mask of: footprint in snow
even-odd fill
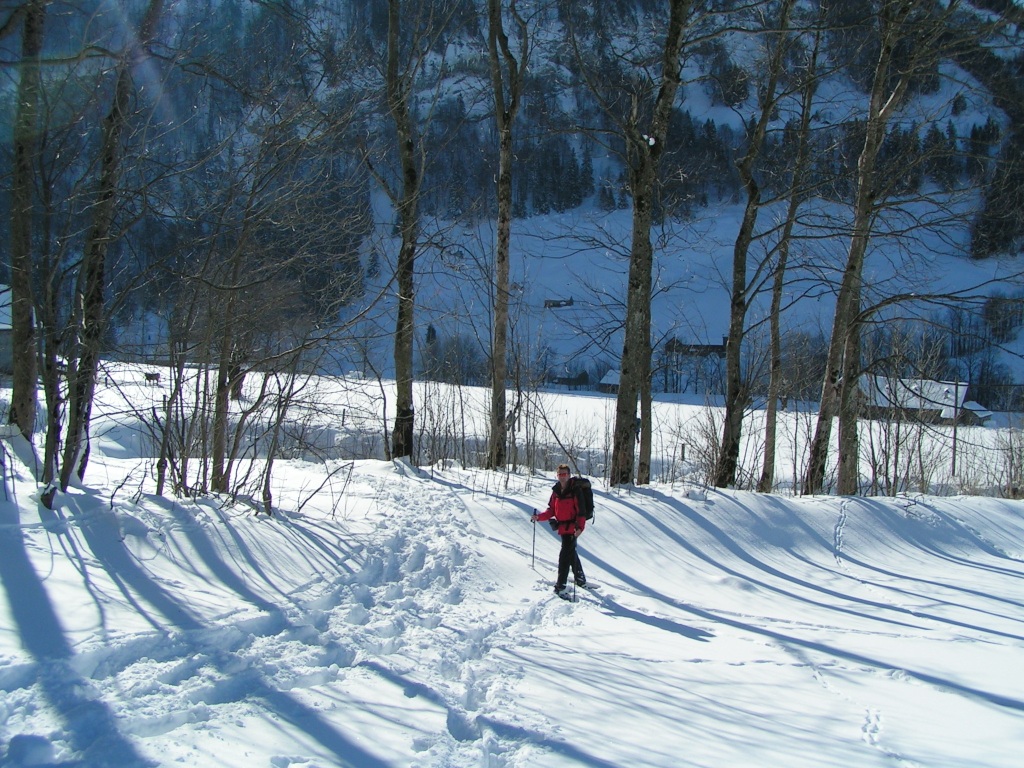
[[[877,710],[867,709],[865,717],[865,721],[862,727],[862,737],[865,742],[872,746],[877,746],[880,736],[882,730],[881,715]]]

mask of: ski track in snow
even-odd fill
[[[864,722],[861,728],[862,739],[867,745],[878,750],[901,765],[910,768],[913,764],[906,761],[899,755],[891,751],[882,744],[884,728],[882,710],[877,707],[864,705],[854,701],[838,687],[835,681],[831,680],[826,669],[806,658],[801,658],[801,663],[806,664],[820,685],[832,694],[863,709],[865,713]],[[839,508],[837,520],[833,530],[833,555],[838,568],[849,575],[877,597],[895,606],[900,607],[886,593],[879,590],[863,579],[854,574],[844,561],[844,537],[850,521],[849,509],[851,500],[842,497],[839,502]]]
[[[848,518],[848,500],[842,499],[839,506],[839,515],[833,533],[833,541],[834,557],[837,564],[842,568],[843,562],[843,537]]]
[[[0,670],[0,689],[9,695],[7,711],[0,712],[9,733],[39,733],[31,721],[39,709],[41,679],[71,675],[76,696],[108,702],[120,733],[145,746],[145,739],[171,734],[177,727],[213,720],[213,708],[237,707],[241,715],[285,693],[300,710],[303,691],[357,674],[377,675],[401,685],[407,697],[419,697],[446,711],[446,730],[432,735],[418,734],[410,746],[430,765],[457,764],[517,765],[516,751],[527,741],[496,734],[487,724],[487,714],[512,709],[507,687],[515,672],[499,668],[487,657],[493,648],[521,643],[523,632],[559,611],[548,602],[534,603],[498,618],[485,601],[468,599],[462,586],[472,562],[466,548],[471,539],[453,511],[452,497],[438,484],[425,483],[414,515],[397,508],[409,499],[384,493],[378,502],[385,515],[401,515],[401,529],[367,551],[360,571],[339,577],[320,599],[252,617],[222,620],[213,626],[170,633],[144,633],[78,652],[68,660],[13,665]],[[29,748],[27,761],[35,755],[81,754],[81,745],[70,744],[61,734],[51,734],[52,742]],[[299,765],[316,758],[290,755],[275,759],[273,766]],[[446,551],[431,552],[427,542],[450,541]],[[544,725],[539,714],[534,723],[519,723],[527,729]],[[158,765],[146,757],[140,765]],[[281,520],[261,524],[291,524]]]

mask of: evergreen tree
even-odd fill
[[[957,185],[960,175],[959,159],[956,147],[956,133],[954,124],[950,120],[944,133],[936,123],[932,123],[929,127],[922,142],[921,150],[923,155],[924,171],[928,178],[942,189],[948,191],[953,189]]]

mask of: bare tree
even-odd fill
[[[418,155],[410,104],[416,69],[402,58],[410,52],[403,49],[403,4],[401,0],[388,0],[386,91],[388,109],[396,131],[400,171],[400,192],[392,198],[397,211],[400,242],[396,271],[397,309],[394,343],[394,360],[396,384],[396,412],[392,437],[391,454],[393,458],[411,457],[413,452],[414,424],[414,406],[413,393],[414,371],[413,349],[414,343],[415,265],[420,225],[418,208],[422,173],[422,161]]]
[[[776,28],[765,31],[769,42],[764,83],[758,90],[760,102],[757,118],[748,132],[746,153],[736,163],[747,198],[744,213],[734,242],[730,299],[729,339],[726,350],[726,395],[722,437],[714,477],[716,487],[726,487],[735,484],[744,412],[749,401],[749,390],[742,373],[742,349],[752,286],[748,272],[749,251],[755,238],[758,216],[762,206],[762,190],[755,171],[763,150],[768,127],[777,109],[780,97],[780,81],[784,75],[786,56],[791,44],[790,19],[796,0],[781,0],[777,18],[766,23]]]
[[[820,27],[813,32],[813,43],[801,81],[801,104],[797,129],[797,146],[788,194],[787,208],[776,251],[776,261],[772,279],[772,294],[769,321],[770,348],[769,357],[769,375],[765,419],[765,445],[761,473],[757,488],[762,493],[770,492],[774,484],[777,439],[778,403],[782,388],[783,371],[781,321],[783,292],[790,252],[793,244],[793,234],[800,206],[806,196],[806,191],[811,139],[810,125],[814,108],[814,98],[818,81],[818,60],[823,32]]]
[[[849,247],[837,299],[819,413],[804,482],[804,493],[819,493],[823,486],[834,417],[838,415],[840,436],[838,492],[842,494],[856,493],[858,486],[857,383],[860,366],[861,301],[863,286],[863,269],[881,194],[878,161],[888,124],[898,109],[913,77],[918,74],[925,61],[932,59],[945,28],[945,20],[959,8],[956,0],[934,15],[934,4],[923,0],[882,0],[873,18],[877,28],[879,51],[873,69],[863,130],[864,138],[857,164]]]
[[[203,77],[184,81],[198,104],[217,106],[217,121],[198,119],[187,139],[196,149],[173,189],[174,213],[162,222],[172,232],[156,270],[149,311],[159,316],[168,332],[160,357],[170,364],[169,394],[164,395],[162,408],[145,414],[158,447],[157,474],[158,494],[170,483],[175,492],[238,492],[253,471],[251,463],[241,470],[241,461],[259,448],[268,452],[264,478],[272,470],[274,454],[284,444],[277,421],[286,417],[296,375],[315,369],[323,349],[346,332],[341,310],[362,292],[359,246],[368,229],[366,170],[358,158],[338,154],[337,147],[350,142],[354,107],[330,96],[329,74],[338,70],[347,51],[324,43],[311,19],[286,6],[266,6],[251,21],[250,43],[240,48],[221,38],[196,40],[197,59],[189,65]]]
[[[33,312],[32,259],[33,182],[39,124],[40,76],[40,62],[48,0],[30,0],[13,11],[0,30],[0,40],[15,29],[20,19],[22,32],[20,77],[18,83],[13,137],[14,153],[11,194],[11,312],[13,363],[12,397],[8,418],[27,439],[33,433],[36,413],[37,383],[36,334]]]
[[[111,107],[103,122],[101,139],[99,175],[97,179],[91,226],[87,235],[80,276],[80,284],[76,292],[76,313],[79,329],[77,350],[68,367],[68,426],[60,475],[61,488],[66,490],[73,476],[83,477],[88,459],[90,422],[101,348],[107,317],[104,297],[106,276],[106,258],[110,241],[110,233],[117,203],[122,157],[122,136],[131,115],[131,98],[134,90],[133,71],[147,55],[147,47],[153,42],[164,5],[164,0],[150,0],[146,13],[117,66]]]
[[[494,289],[494,324],[491,351],[491,401],[490,430],[487,467],[495,470],[506,464],[507,421],[506,392],[509,313],[509,268],[512,213],[513,127],[519,109],[530,52],[530,39],[526,23],[519,12],[517,0],[507,0],[507,12],[516,29],[518,50],[514,50],[504,27],[502,0],[488,0],[488,47],[495,120],[498,134],[497,219]]]
[[[669,16],[661,57],[661,69],[653,104],[644,104],[640,94],[634,94],[630,111],[623,122],[629,160],[629,180],[633,203],[630,264],[628,278],[627,301],[610,475],[611,484],[628,484],[634,480],[635,445],[637,440],[637,399],[641,398],[640,441],[640,460],[636,475],[638,483],[648,483],[650,475],[651,426],[651,303],[653,256],[651,240],[659,160],[663,152],[671,114],[680,82],[681,53],[692,6],[691,0],[672,0],[669,4]]]
[[[428,158],[428,132],[425,128],[432,116],[431,109],[438,104],[445,83],[444,69],[430,68],[432,57],[446,46],[446,33],[460,7],[451,0],[435,0],[425,3],[408,0],[388,0],[382,79],[383,111],[394,136],[378,141],[365,158],[380,186],[389,199],[396,216],[395,228],[399,243],[392,283],[397,308],[393,336],[393,356],[395,383],[395,415],[390,445],[386,452],[389,458],[413,457],[414,453],[414,361],[417,256],[423,250],[421,209],[423,181]]]
[[[97,189],[106,179],[118,187],[117,159],[102,154],[95,135],[102,137],[109,124],[98,119],[99,100],[118,87],[118,64],[132,53],[113,54],[91,37],[78,57],[37,56],[20,67],[26,92],[17,97],[20,111],[15,120],[15,137],[32,123],[30,134],[15,139],[15,167],[12,174],[13,226],[12,284],[14,288],[15,364],[13,415],[35,413],[38,381],[46,398],[44,451],[40,480],[46,488],[40,499],[49,505],[60,478],[65,402],[72,393],[63,380],[66,360],[77,371],[83,315],[74,299],[75,280],[80,291],[84,286],[84,253],[89,253],[82,235],[97,237],[99,229],[82,224],[87,214],[94,214],[91,224],[100,226],[106,217],[105,199]],[[31,37],[41,37],[29,46],[42,46],[43,23],[50,3],[25,3],[8,19],[0,36],[13,28],[24,17],[23,31]],[[105,252],[109,242],[120,237],[115,227],[109,225],[98,246]],[[103,295],[102,317],[106,318],[115,310],[118,302]],[[24,293],[34,304],[27,308],[16,297]],[[33,324],[30,342],[22,333],[29,325]],[[43,65],[48,73],[44,82],[38,75]],[[114,270],[105,270],[103,289]],[[105,64],[114,60],[114,78]],[[118,205],[126,195],[117,188]],[[93,167],[101,167],[97,176],[90,175]],[[93,93],[99,98],[83,98],[83,93]]]

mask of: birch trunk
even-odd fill
[[[633,481],[638,430],[636,421],[638,396],[644,395],[647,405],[642,406],[648,424],[641,424],[640,435],[648,435],[646,443],[642,443],[640,467],[637,477],[644,483],[649,479],[650,456],[651,298],[652,293],[653,251],[651,239],[658,166],[666,138],[669,120],[679,85],[680,56],[692,0],[672,0],[662,59],[660,84],[647,130],[640,126],[639,110],[636,101],[625,133],[630,155],[630,180],[633,197],[632,241],[627,291],[627,303],[619,387],[616,403],[616,419],[612,439],[612,457],[609,477],[611,484],[627,484]]]
[[[767,493],[772,490],[775,480],[775,462],[777,442],[777,404],[781,393],[782,365],[781,314],[786,272],[797,214],[806,193],[804,189],[809,161],[811,120],[814,109],[814,97],[816,92],[818,59],[822,32],[816,32],[802,93],[798,144],[790,186],[786,216],[780,236],[777,261],[773,278],[771,306],[769,318],[770,340],[769,379],[765,420],[765,445],[761,474],[757,488],[758,492]]]
[[[509,318],[509,299],[510,246],[512,211],[513,124],[518,111],[529,53],[526,25],[518,14],[516,0],[510,0],[509,11],[516,22],[520,38],[520,51],[517,59],[513,52],[502,22],[502,0],[488,0],[488,48],[498,142],[499,167],[496,185],[498,211],[494,295],[494,324],[491,354],[491,403],[489,444],[487,467],[495,470],[506,464],[508,434],[506,392],[507,368],[507,345]]]
[[[389,15],[386,83],[388,107],[396,129],[401,170],[401,190],[397,204],[398,224],[401,240],[396,268],[397,314],[394,341],[394,362],[396,382],[396,412],[392,435],[391,458],[412,457],[414,437],[414,360],[415,257],[418,245],[419,225],[418,203],[421,178],[417,158],[410,107],[410,84],[400,71],[401,5],[400,0],[389,0]]]
[[[726,347],[726,395],[722,437],[716,465],[714,483],[717,488],[735,485],[742,433],[743,415],[749,402],[749,389],[743,377],[742,364],[742,352],[749,298],[748,268],[749,252],[754,239],[757,221],[761,206],[761,191],[754,174],[756,164],[761,155],[769,122],[776,110],[778,84],[784,68],[784,56],[787,50],[785,35],[788,29],[790,14],[796,0],[784,0],[779,11],[779,36],[769,56],[767,78],[761,101],[758,119],[749,137],[747,150],[737,165],[740,178],[747,196],[746,206],[734,244],[730,301],[729,341]]]

